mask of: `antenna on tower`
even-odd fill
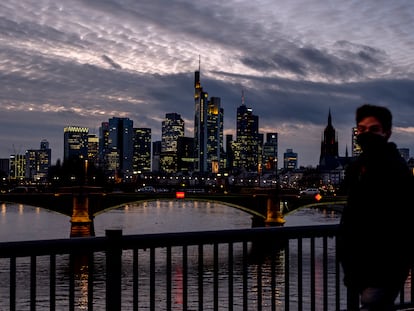
[[[201,71],[201,56],[199,53],[199,71]]]
[[[245,105],[244,88],[242,88],[242,96],[241,97],[242,105]]]

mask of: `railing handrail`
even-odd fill
[[[284,246],[286,242],[297,239],[297,245],[302,245],[302,240],[306,239],[323,238],[323,275],[327,276],[327,238],[336,238],[339,228],[338,224],[325,225],[262,227],[247,229],[240,229],[167,233],[144,234],[134,235],[122,235],[122,230],[107,230],[105,237],[79,237],[63,239],[4,242],[0,242],[0,258],[9,258],[12,269],[10,277],[16,278],[16,257],[30,257],[32,265],[36,264],[35,256],[50,255],[53,262],[53,268],[56,263],[53,255],[64,254],[79,254],[86,255],[101,251],[106,253],[106,276],[107,292],[112,293],[107,298],[107,310],[120,310],[121,283],[122,250],[133,250],[137,257],[137,249],[145,250],[150,249],[150,253],[154,256],[156,248],[167,248],[167,254],[171,254],[171,247],[181,246],[185,249],[189,246],[198,246],[199,251],[205,245],[212,244],[216,250],[218,245],[228,243],[231,250],[233,244],[242,242],[244,248],[247,242],[257,243],[261,246],[272,248],[272,244]],[[397,302],[396,309],[401,309],[414,306],[410,295],[408,301],[403,298]],[[339,291],[341,273],[336,261],[336,291]],[[10,283],[11,289],[11,301],[15,306],[15,280]],[[301,275],[302,260],[301,256],[302,252],[298,246],[298,271]],[[151,277],[154,281],[155,270],[152,266]],[[289,275],[289,261],[284,266]],[[35,267],[32,272],[32,277],[35,283],[35,271]],[[186,257],[183,257],[183,266],[186,261]],[[302,280],[299,285],[302,291]],[[347,302],[349,307],[350,300],[349,296]],[[93,291],[93,283],[89,284]],[[285,299],[289,299],[288,291]],[[154,258],[151,265],[155,264]],[[114,300],[114,295],[119,298]],[[288,247],[285,252],[289,253]],[[30,303],[35,304],[36,300]],[[271,249],[270,254],[274,254]],[[200,258],[204,258],[201,253]],[[55,280],[53,275],[51,280]]]
[[[248,229],[239,229],[204,231],[196,231],[169,233],[141,234],[137,235],[122,235],[120,242],[123,249],[157,247],[161,247],[191,245],[217,243],[239,242],[247,240],[252,241],[265,237],[273,237],[275,241],[280,240],[329,236],[334,237],[337,233],[339,224],[321,225],[281,227],[259,227]],[[65,239],[53,239],[26,241],[0,242],[0,258],[36,256],[56,254],[66,254],[105,251],[108,246],[108,237],[74,237]]]

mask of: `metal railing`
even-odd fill
[[[1,310],[155,310],[332,310],[348,310],[348,303],[356,297],[348,297],[346,288],[342,284],[342,272],[336,257],[336,237],[338,225],[255,228],[251,229],[123,236],[121,230],[108,230],[105,237],[66,239],[0,243],[0,292]],[[398,309],[413,306],[413,285],[410,277],[398,299]]]

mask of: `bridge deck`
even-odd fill
[[[7,202],[30,205],[43,208],[57,212],[68,216],[72,216],[74,203],[74,196],[88,196],[89,215],[94,216],[127,203],[148,201],[155,200],[176,200],[176,193],[106,193],[92,189],[81,193],[82,188],[78,187],[76,188],[68,188],[58,193],[12,193],[0,194],[0,202]],[[255,216],[266,218],[267,208],[269,193],[263,191],[244,194],[196,193],[185,193],[185,200],[196,200],[215,201],[238,208]],[[319,202],[312,197],[298,197],[294,195],[285,195],[281,194],[278,199],[286,202],[287,208],[282,211],[285,213],[307,205],[324,204],[332,204],[332,202],[338,202],[343,205],[344,197],[325,197]]]

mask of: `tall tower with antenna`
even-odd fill
[[[194,87],[195,91],[194,96],[195,107],[194,128],[194,156],[195,160],[194,171],[203,173],[207,171],[206,162],[207,164],[207,115],[208,97],[208,93],[203,91],[200,80],[201,66],[201,61],[199,56],[199,67],[197,71],[195,71],[195,76]]]
[[[194,167],[194,172],[205,173],[217,173],[224,168],[225,162],[223,143],[223,130],[224,110],[221,105],[221,97],[213,97],[209,98],[208,93],[203,90],[200,81],[201,63],[199,57],[199,67],[195,74],[194,92],[195,107],[194,130],[194,156],[195,160]]]

